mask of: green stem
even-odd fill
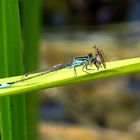
[[[1,62],[0,76],[3,77],[11,76],[23,73],[22,53],[20,33],[19,15],[18,2],[17,0],[1,0],[0,3],[0,16],[1,20],[0,25],[0,33],[1,31],[0,40],[0,64]],[[27,139],[26,126],[26,122],[25,103],[25,95],[20,95],[11,97],[9,96],[0,98],[0,118],[1,136],[2,140],[25,140]]]
[[[37,69],[38,59],[38,45],[40,29],[40,7],[41,1],[39,0],[24,0],[23,5],[23,11],[22,28],[24,44],[24,59],[25,67],[27,72],[32,71]],[[27,118],[27,130],[28,140],[38,140],[37,131],[39,108],[39,95],[34,92],[33,92],[29,94],[26,94],[26,100]]]

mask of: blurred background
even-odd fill
[[[131,74],[93,81],[80,84],[50,89],[41,91],[40,120],[39,130],[40,140],[97,140],[140,140],[140,73]],[[40,69],[45,68],[60,63],[69,63],[75,56],[84,55],[90,52],[93,52],[92,47],[96,44],[98,48],[104,51],[106,61],[110,61],[140,56],[140,1],[138,0],[62,0],[43,0],[41,9],[42,23],[41,39],[39,47],[40,53]]]

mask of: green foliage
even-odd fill
[[[0,16],[1,20],[0,25],[0,64],[1,64],[0,75],[2,77],[12,76],[23,73],[22,53],[21,42],[21,37],[19,17],[18,1],[16,0],[0,0]],[[26,140],[26,124],[25,103],[25,95],[20,95],[11,97],[9,96],[0,98],[0,120],[1,136],[2,140]]]
[[[37,69],[38,63],[38,44],[40,43],[38,43],[40,35],[40,23],[41,1],[39,0],[24,0],[23,3],[23,12],[22,10],[23,15],[21,16],[22,18],[22,29],[24,44],[24,62],[25,70],[28,71],[32,71],[36,69]],[[27,134],[28,140],[34,140],[38,139],[37,133],[38,127],[37,129],[38,124],[39,108],[39,95],[37,94],[33,94],[36,92],[31,93],[30,91],[30,94],[26,94],[26,102],[27,128]]]
[[[73,69],[69,69],[67,68],[63,69],[43,75],[32,78],[15,84],[7,88],[0,89],[0,96],[12,95],[19,94],[24,92],[38,90],[46,88],[50,88],[60,86],[76,83],[83,82],[83,81],[92,80],[96,79],[109,77],[119,75],[140,71],[140,58],[133,58],[129,59],[116,61],[108,62],[106,64],[107,69],[105,69],[101,68],[100,70],[96,70],[95,66],[93,64],[90,68],[94,70],[88,70],[87,73],[82,70],[82,66],[76,67],[77,75],[75,78]],[[15,80],[19,80],[24,76],[16,76],[18,77],[14,77],[2,79],[1,78],[0,83],[10,82]],[[36,74],[32,74],[28,77],[31,77],[39,74],[41,73],[34,73]]]

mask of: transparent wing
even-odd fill
[[[96,45],[92,48],[94,48],[96,52],[96,56],[97,54],[100,58],[101,60],[101,64],[102,63],[104,68],[106,68],[105,60],[105,56],[104,52],[96,47]]]
[[[99,54],[101,61],[104,67],[105,68],[106,68],[105,57],[104,52],[101,50],[99,50],[100,53]]]

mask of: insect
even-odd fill
[[[103,51],[97,48],[96,45],[93,47],[95,50],[95,56],[91,53],[89,53],[89,54],[85,56],[81,56],[75,57],[71,63],[67,65],[67,68],[74,68],[74,72],[76,76],[77,75],[76,71],[76,67],[82,65],[83,65],[82,71],[83,70],[85,72],[88,72],[84,70],[86,69],[87,70],[92,70],[94,69],[89,69],[88,66],[89,64],[90,66],[94,64],[96,67],[98,71],[103,64],[103,66],[106,70],[106,65],[105,63]]]
[[[102,64],[103,66],[106,70],[105,58],[104,60],[104,55],[103,51],[97,48],[96,45],[93,47],[95,50],[95,58],[94,63],[98,70],[101,66],[102,68]]]
[[[95,56],[91,53],[87,54],[89,55],[83,56],[78,56],[73,59],[73,61],[67,64],[65,64],[61,63],[56,65],[52,67],[47,70],[44,71],[47,71],[41,74],[41,75],[45,74],[49,72],[55,71],[63,68],[74,68],[74,72],[75,76],[77,76],[76,69],[77,65],[78,66],[84,65],[83,66],[82,70],[85,72],[88,72],[84,70],[87,69],[85,70],[92,70],[94,69],[89,69],[88,66],[88,65],[92,66],[91,65],[95,64],[95,65],[97,68],[98,71],[103,64],[103,66],[106,70],[105,60],[104,59],[104,55],[103,51],[97,48],[96,45],[93,47],[95,50]],[[27,73],[23,76],[27,77],[29,73]]]
[[[30,75],[30,73],[28,73],[24,74],[24,78],[23,78],[20,80],[19,80],[12,82],[0,84],[0,88],[3,88],[8,87],[16,83],[28,80],[28,79],[32,79],[32,78],[40,76],[46,74],[50,72],[59,70],[65,68],[74,68],[74,72],[75,76],[77,76],[76,67],[83,65],[82,69],[84,72],[88,72],[85,70],[92,70],[94,69],[89,69],[88,66],[89,64],[90,66],[94,64],[96,67],[98,71],[102,66],[102,64],[105,69],[106,69],[106,67],[104,57],[103,51],[97,48],[96,45],[93,47],[95,50],[95,56],[91,53],[90,53],[85,56],[78,56],[73,59],[73,61],[67,64],[65,64],[61,63],[53,66],[38,74],[30,77],[27,75]]]

